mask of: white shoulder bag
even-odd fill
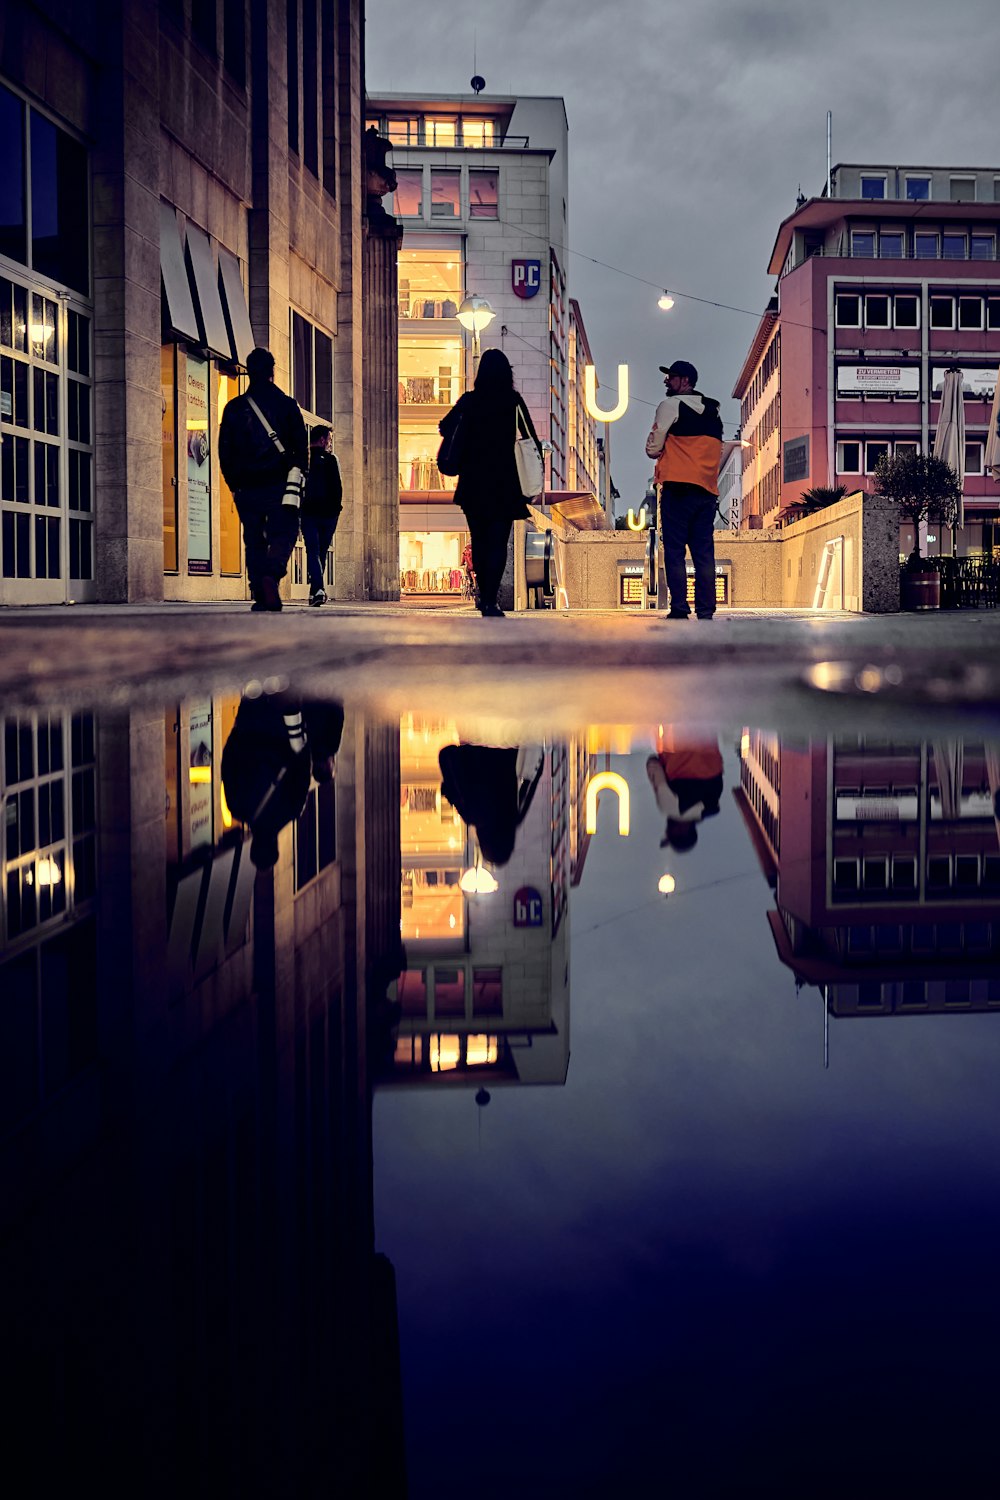
[[[535,442],[526,429],[522,433],[523,421],[520,404],[517,404],[515,410],[515,432],[514,449],[516,466],[522,495],[526,498],[535,498],[544,491],[544,471],[542,459]]]

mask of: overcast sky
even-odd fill
[[[833,109],[833,161],[1000,167],[1000,77],[997,0],[844,0],[820,9],[791,0],[627,0],[593,9],[574,0],[510,0],[502,7],[477,0],[458,8],[452,0],[367,0],[367,81],[369,90],[469,91],[476,31],[477,65],[491,93],[563,95],[570,126],[570,248],[687,294],[761,311],[774,288],[765,270],[778,224],[793,208],[799,184],[807,197],[820,193],[826,173],[826,110]],[[658,312],[655,291],[570,255],[570,291],[579,299],[603,385],[614,387],[618,362],[629,363],[633,402],[613,432],[613,473],[625,506],[640,499],[650,467],[642,450],[653,407],[663,391],[657,365],[682,356],[699,366],[701,389],[722,399],[730,435],[739,412],[729,395],[756,325],[754,318],[678,298],[671,313]]]

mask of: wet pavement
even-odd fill
[[[33,1494],[61,1493],[96,1474],[106,1495],[483,1496],[987,1495],[994,1489],[1000,1155],[1000,695],[990,689],[999,630],[993,619],[721,618],[709,629],[617,615],[491,621],[370,606],[251,619],[229,606],[128,611],[76,610],[69,661],[64,611],[25,611],[0,619],[0,1299],[9,1461],[30,1460]]]

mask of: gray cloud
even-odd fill
[[[1000,92],[995,59],[995,0],[959,0],[945,8],[919,0],[849,0],[823,11],[785,0],[705,0],[699,7],[673,0],[624,0],[607,8],[584,10],[571,0],[516,0],[503,10],[472,3],[459,14],[444,0],[368,0],[367,71],[371,90],[412,88],[462,93],[472,75],[473,31],[477,31],[477,64],[490,92],[563,94],[569,119],[571,244],[576,250],[682,292],[759,311],[774,289],[765,269],[778,224],[793,208],[799,184],[808,196],[820,192],[825,176],[826,109],[834,112],[834,160],[1000,166],[996,129]],[[569,259],[571,290],[580,300],[603,384],[613,386],[618,361],[630,364],[633,393],[654,403],[661,391],[657,366],[666,355],[690,357],[700,368],[704,390],[721,397],[730,423],[738,417],[730,392],[754,331],[754,319],[682,300],[667,316],[656,310],[656,291],[573,256]],[[641,448],[652,410],[636,400],[613,434],[613,472],[626,504],[640,497],[649,468]]]

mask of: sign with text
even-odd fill
[[[864,364],[860,365],[840,365],[837,369],[837,395],[873,395],[902,396],[918,400],[920,389],[920,375],[918,366]]]
[[[207,574],[211,572],[211,476],[209,424],[208,361],[188,354],[186,362],[186,430],[188,497],[188,574]]]
[[[513,924],[515,928],[540,928],[543,924],[543,902],[541,894],[535,889],[526,886],[517,890],[513,899]]]
[[[537,295],[541,286],[541,261],[537,259],[513,259],[512,264],[512,289],[517,296],[523,299],[530,299]]]
[[[807,478],[809,471],[809,434],[786,440],[783,445],[783,483],[802,481]]]

